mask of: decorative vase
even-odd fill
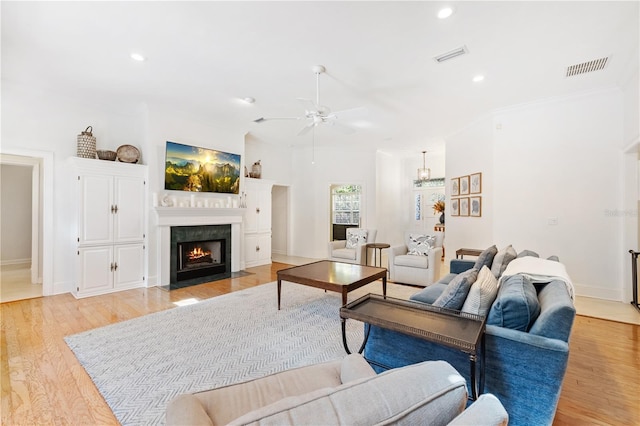
[[[259,179],[261,178],[261,172],[262,168],[260,162],[260,160],[259,160],[252,165],[252,170],[251,177]]]
[[[442,224],[446,223],[445,222],[445,216],[444,212],[442,212],[439,218],[439,222]]]
[[[77,156],[83,158],[87,158],[96,159],[96,138],[92,134],[92,126],[89,126],[77,136]]]

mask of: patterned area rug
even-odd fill
[[[119,421],[124,425],[164,424],[165,407],[172,398],[180,394],[200,391],[248,380],[296,367],[344,357],[339,313],[341,299],[339,294],[290,283],[283,282],[282,310],[277,311],[276,282],[206,300],[197,304],[168,310],[66,337],[66,342],[92,379]],[[356,351],[362,341],[363,325],[356,321],[347,321],[347,334],[351,349]],[[349,295],[350,302],[362,294],[379,290],[380,282],[368,285]],[[403,296],[393,291],[394,285],[389,283],[389,296]],[[408,288],[413,294],[417,289]]]

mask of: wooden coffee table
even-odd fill
[[[281,302],[281,281],[286,281],[300,284],[340,293],[342,294],[342,305],[347,305],[347,293],[382,278],[383,295],[386,297],[387,278],[386,277],[387,270],[383,268],[374,267],[356,264],[350,264],[324,260],[316,262],[277,271],[277,286],[278,310],[280,310]]]

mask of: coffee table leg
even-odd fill
[[[387,279],[386,275],[382,278],[383,291],[383,295],[386,299],[387,285]]]
[[[280,310],[281,304],[281,281],[279,278],[277,281],[277,296],[278,310]]]

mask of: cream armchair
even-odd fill
[[[358,264],[364,264],[367,257],[366,252],[366,244],[375,242],[377,231],[376,229],[349,228],[346,231],[347,240],[331,241],[328,245],[328,260],[339,262]],[[350,240],[355,247],[348,249],[347,244]],[[362,235],[366,232],[366,236]]]
[[[388,262],[389,267],[390,281],[401,283],[427,287],[439,279],[444,236],[444,232],[434,232],[429,234],[416,232],[407,232],[405,235],[405,245],[390,247]],[[424,238],[414,238],[419,235],[429,235],[433,236],[433,247],[427,248],[424,244]],[[415,251],[422,254],[409,254],[412,247]]]

